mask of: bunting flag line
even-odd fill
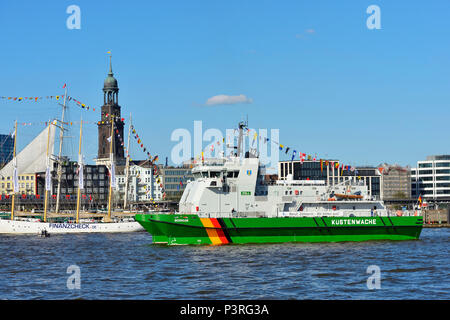
[[[33,100],[31,101],[37,102],[38,100],[47,99],[54,99],[59,100],[59,99],[64,97],[64,95],[53,95],[51,96],[42,96],[38,97],[34,96],[30,97],[19,97],[5,96],[1,96],[0,98],[6,100],[14,101],[19,102],[23,102]]]
[[[163,199],[165,199],[166,195],[160,176],[161,173],[157,165],[155,164],[158,160],[159,159],[158,155],[154,156],[153,159],[148,149],[148,147],[144,146],[144,144],[141,138],[132,124],[131,127],[131,131],[138,145],[147,156],[150,164],[152,166],[153,170],[152,172],[155,177],[155,182],[160,183],[161,193],[163,193]],[[127,152],[122,139],[118,130],[116,129],[115,133],[118,135],[119,139],[121,142],[121,144],[126,152],[127,156],[129,156],[128,152]],[[144,182],[139,177],[138,178],[139,183],[140,182]],[[122,117],[121,121],[125,120]],[[107,116],[109,115],[104,115]]]
[[[47,99],[47,100],[51,99],[55,99],[58,101],[61,99],[63,99],[65,95],[64,94],[62,95],[38,96],[26,97],[1,96],[0,97],[2,99],[11,101],[20,102],[32,101],[36,102],[39,100]],[[72,100],[79,106],[84,109],[89,110],[95,111],[95,107],[92,107],[71,96],[67,95],[67,101],[72,101]],[[65,88],[66,84],[64,84],[63,88]]]
[[[88,110],[92,109],[91,110],[95,112],[95,108],[91,107],[88,105],[71,96],[68,95],[67,98],[68,101],[72,101],[72,100],[79,106],[84,109]]]
[[[134,137],[137,142],[138,145],[147,156],[150,161],[151,165],[152,164],[158,160],[158,156],[155,156],[152,161],[152,157],[149,151],[148,152],[149,148],[145,146],[143,142],[136,131],[135,127],[132,125],[131,124],[131,129]]]
[[[270,139],[266,137],[259,136],[259,140],[263,142],[264,144],[270,141],[278,146],[280,151],[284,150],[287,155],[292,148],[279,143]],[[320,168],[323,173],[324,166],[334,168],[338,170],[340,165],[339,161],[333,162],[335,161],[331,161],[320,159]],[[317,162],[317,153],[314,156],[299,152],[298,153],[301,164],[307,159],[311,161]],[[342,176],[344,170],[357,174],[357,170],[353,166],[341,164],[340,170]],[[255,141],[258,135],[256,130],[252,130],[246,128],[246,136],[249,136],[250,132],[254,131],[253,142]],[[296,158],[297,150],[293,149],[291,156],[291,162]],[[237,128],[234,132],[236,133]]]
[[[18,122],[17,125],[24,126],[37,126],[35,125],[44,126],[48,126],[49,121],[41,121],[39,122]],[[64,125],[70,126],[75,125],[79,125],[80,123],[80,121],[73,121],[69,122],[63,122]],[[98,122],[96,121],[88,121],[82,120],[83,124],[98,124]]]

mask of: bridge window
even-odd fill
[[[216,171],[211,171],[210,173],[210,177],[212,178],[216,178],[220,177],[220,172]]]

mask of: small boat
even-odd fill
[[[39,235],[41,237],[46,237],[44,238],[49,237],[50,237],[50,233],[48,233],[48,231],[44,229],[44,231],[43,229]]]
[[[362,199],[363,197],[362,195],[350,194],[335,194],[337,193],[333,194],[338,198],[349,199]]]

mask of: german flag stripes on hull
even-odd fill
[[[201,223],[205,228],[207,233],[210,240],[213,245],[219,245],[233,243],[227,231],[224,223],[222,218],[200,218]]]
[[[150,214],[136,214],[135,219],[151,234],[155,243],[166,243],[170,245],[194,245],[201,244],[214,245],[256,243],[314,242],[368,241],[373,240],[408,240],[419,239],[423,224],[423,216],[358,217],[278,217],[266,218],[244,217],[204,218],[194,214],[181,214],[152,213]]]

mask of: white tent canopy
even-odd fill
[[[19,153],[16,156],[18,174],[24,174],[42,172],[46,172],[47,162],[47,158],[46,154],[47,146],[47,139],[49,143],[49,155],[53,155],[55,136],[55,126],[53,122],[48,129],[47,127]],[[14,169],[14,158],[0,170],[0,177],[12,177]],[[53,161],[50,159],[50,168],[53,168]]]

